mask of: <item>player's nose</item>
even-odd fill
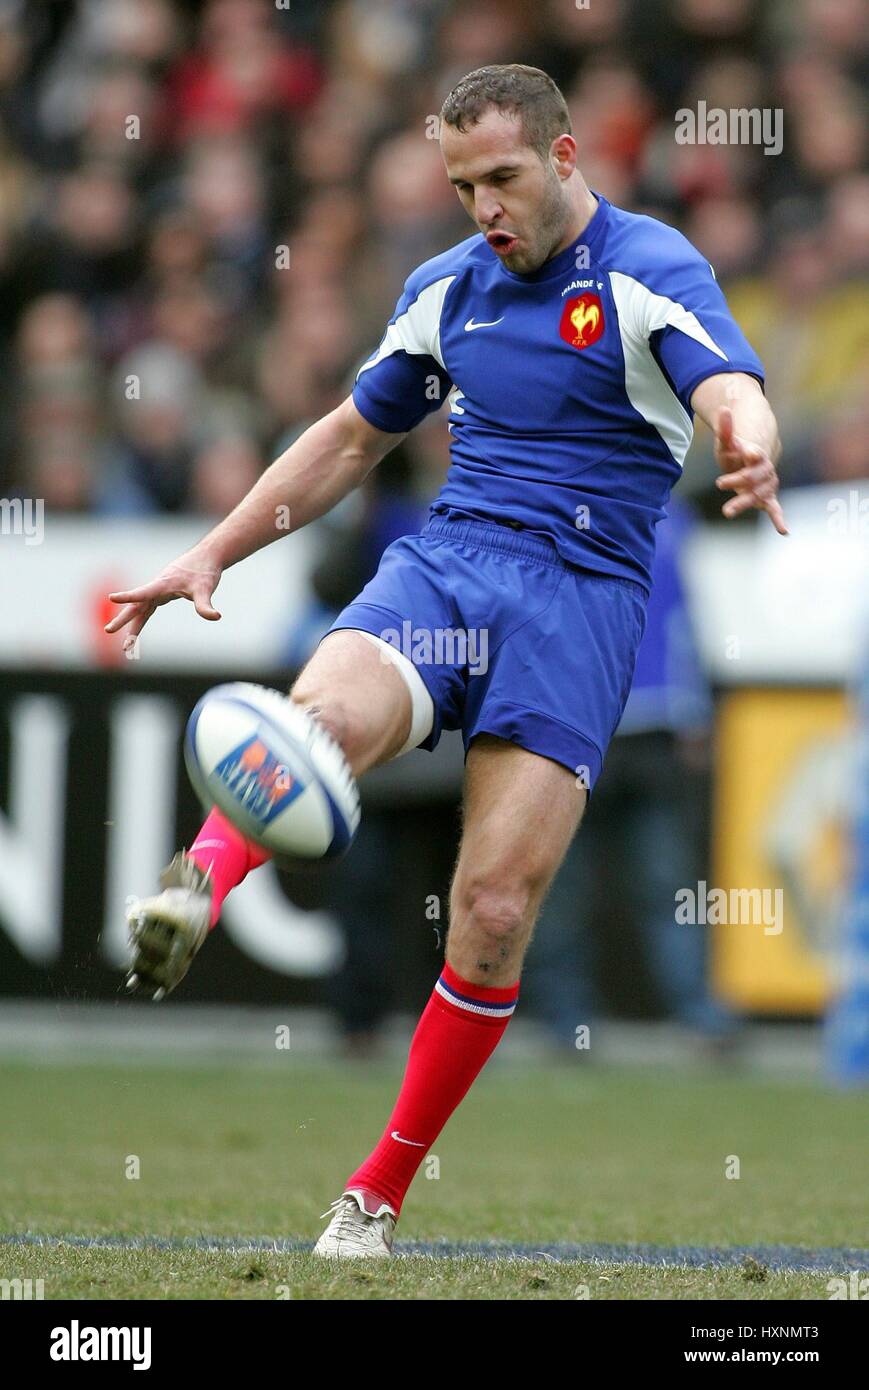
[[[503,214],[503,209],[497,200],[490,194],[480,189],[475,196],[475,211],[478,224],[485,230],[492,230],[494,225]]]

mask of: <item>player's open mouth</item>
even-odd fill
[[[503,230],[494,230],[486,234],[486,239],[491,248],[496,251],[499,255],[506,255],[511,253],[515,248],[518,243],[519,238]]]

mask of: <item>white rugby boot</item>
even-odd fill
[[[161,893],[152,897],[130,900],[127,912],[130,945],[132,954],[126,984],[128,991],[149,993],[154,1001],[158,1001],[175,988],[187,973],[193,958],[209,935],[212,894],[211,878],[183,851],[179,851],[160,875]]]
[[[388,1258],[392,1255],[393,1234],[397,1218],[391,1207],[372,1194],[359,1189],[348,1189],[330,1208],[332,1215],[329,1224],[316,1243],[313,1253],[318,1256],[331,1259]]]

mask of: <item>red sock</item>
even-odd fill
[[[344,1189],[363,1189],[369,1196],[387,1202],[398,1215],[404,1197],[421,1161],[501,1040],[518,998],[519,981],[507,988],[483,987],[467,982],[446,963],[414,1034],[402,1088],[386,1129],[376,1149],[348,1181]]]
[[[273,856],[241,835],[218,809],[214,807],[204,823],[188,853],[203,871],[211,870],[213,887],[212,898],[211,927],[217,923],[223,901],[230,890],[243,881],[249,871],[268,861]]]

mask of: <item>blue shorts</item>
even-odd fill
[[[644,628],[647,594],[641,583],[579,569],[563,561],[550,541],[494,522],[434,516],[419,534],[401,538],[386,548],[375,576],[340,614],[330,630],[360,629],[388,641],[412,660],[433,698],[434,726],[421,746],[433,750],[443,730],[462,729],[466,752],[476,734],[490,733],[568,767],[590,791],[599,775],[606,750],[620,719],[630,690],[638,645]]]

